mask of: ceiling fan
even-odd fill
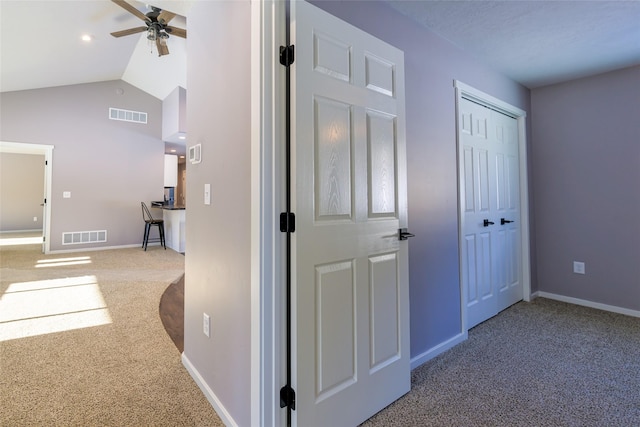
[[[121,37],[147,31],[147,39],[151,42],[155,42],[159,56],[167,55],[169,52],[166,42],[170,35],[186,38],[187,34],[186,30],[168,25],[168,24],[177,14],[151,6],[151,11],[145,14],[140,11],[130,4],[123,0],[111,0],[115,3],[145,22],[146,26],[137,27],[114,32],[110,34],[115,37]]]

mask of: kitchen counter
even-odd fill
[[[163,204],[162,206],[158,206],[158,208],[160,208],[164,210],[184,210],[187,208],[183,205],[174,204],[172,205],[168,205]]]
[[[185,252],[185,220],[186,214],[184,205],[177,205],[164,205],[157,207],[163,209],[163,216],[165,231],[165,240],[166,246],[178,252],[183,253]]]

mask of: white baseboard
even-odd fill
[[[142,251],[141,244],[129,244],[131,245],[108,246],[97,247],[85,248],[79,248],[59,250],[53,250],[48,252],[47,254],[58,254],[69,253],[86,252],[93,251],[112,250],[117,249],[140,248]],[[147,246],[160,246],[160,243],[151,243]],[[167,250],[172,250],[172,249],[167,247]]]
[[[197,370],[189,360],[183,351],[182,356],[182,363],[214,409],[223,422],[225,426],[233,427],[237,427],[238,425],[224,407],[213,391],[211,390]]]
[[[459,344],[464,341],[468,338],[468,332],[464,332],[457,335],[433,347],[419,355],[412,358],[410,362],[411,371],[412,370],[441,354]]]
[[[595,302],[551,293],[539,291],[534,294],[538,297],[550,299],[568,303],[602,310],[635,317],[640,317],[640,311]]]

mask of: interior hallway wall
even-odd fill
[[[251,10],[249,1],[204,1],[194,3],[188,17],[187,64],[189,87],[187,102],[189,145],[201,144],[201,164],[187,164],[186,191],[187,195],[186,226],[184,357],[186,364],[201,382],[201,387],[211,398],[211,393],[238,426],[251,426],[251,262],[251,108]],[[203,333],[203,313],[210,315],[211,337]],[[211,205],[204,204],[204,187],[210,185]]]

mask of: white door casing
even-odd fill
[[[525,112],[456,81],[458,92],[458,162],[459,168],[461,297],[463,332],[494,315],[521,299],[529,300],[530,293],[529,270],[528,198],[526,179],[526,151],[524,127]]]
[[[302,1],[293,1],[291,12],[291,36],[296,49],[292,80],[292,203],[296,218],[296,231],[293,235],[293,385],[296,392],[296,409],[293,413],[294,426],[353,426],[365,420],[410,390],[409,343],[408,256],[407,242],[398,240],[398,228],[407,226],[405,129],[404,116],[404,56],[401,51]]]
[[[46,254],[48,252],[48,248],[50,244],[48,237],[48,205],[50,202],[50,200],[48,188],[50,188],[48,184],[50,175],[49,172],[50,166],[49,162],[51,157],[48,153],[45,155],[44,176],[44,182],[42,206],[43,229],[42,232],[43,236],[42,249],[42,253]]]

